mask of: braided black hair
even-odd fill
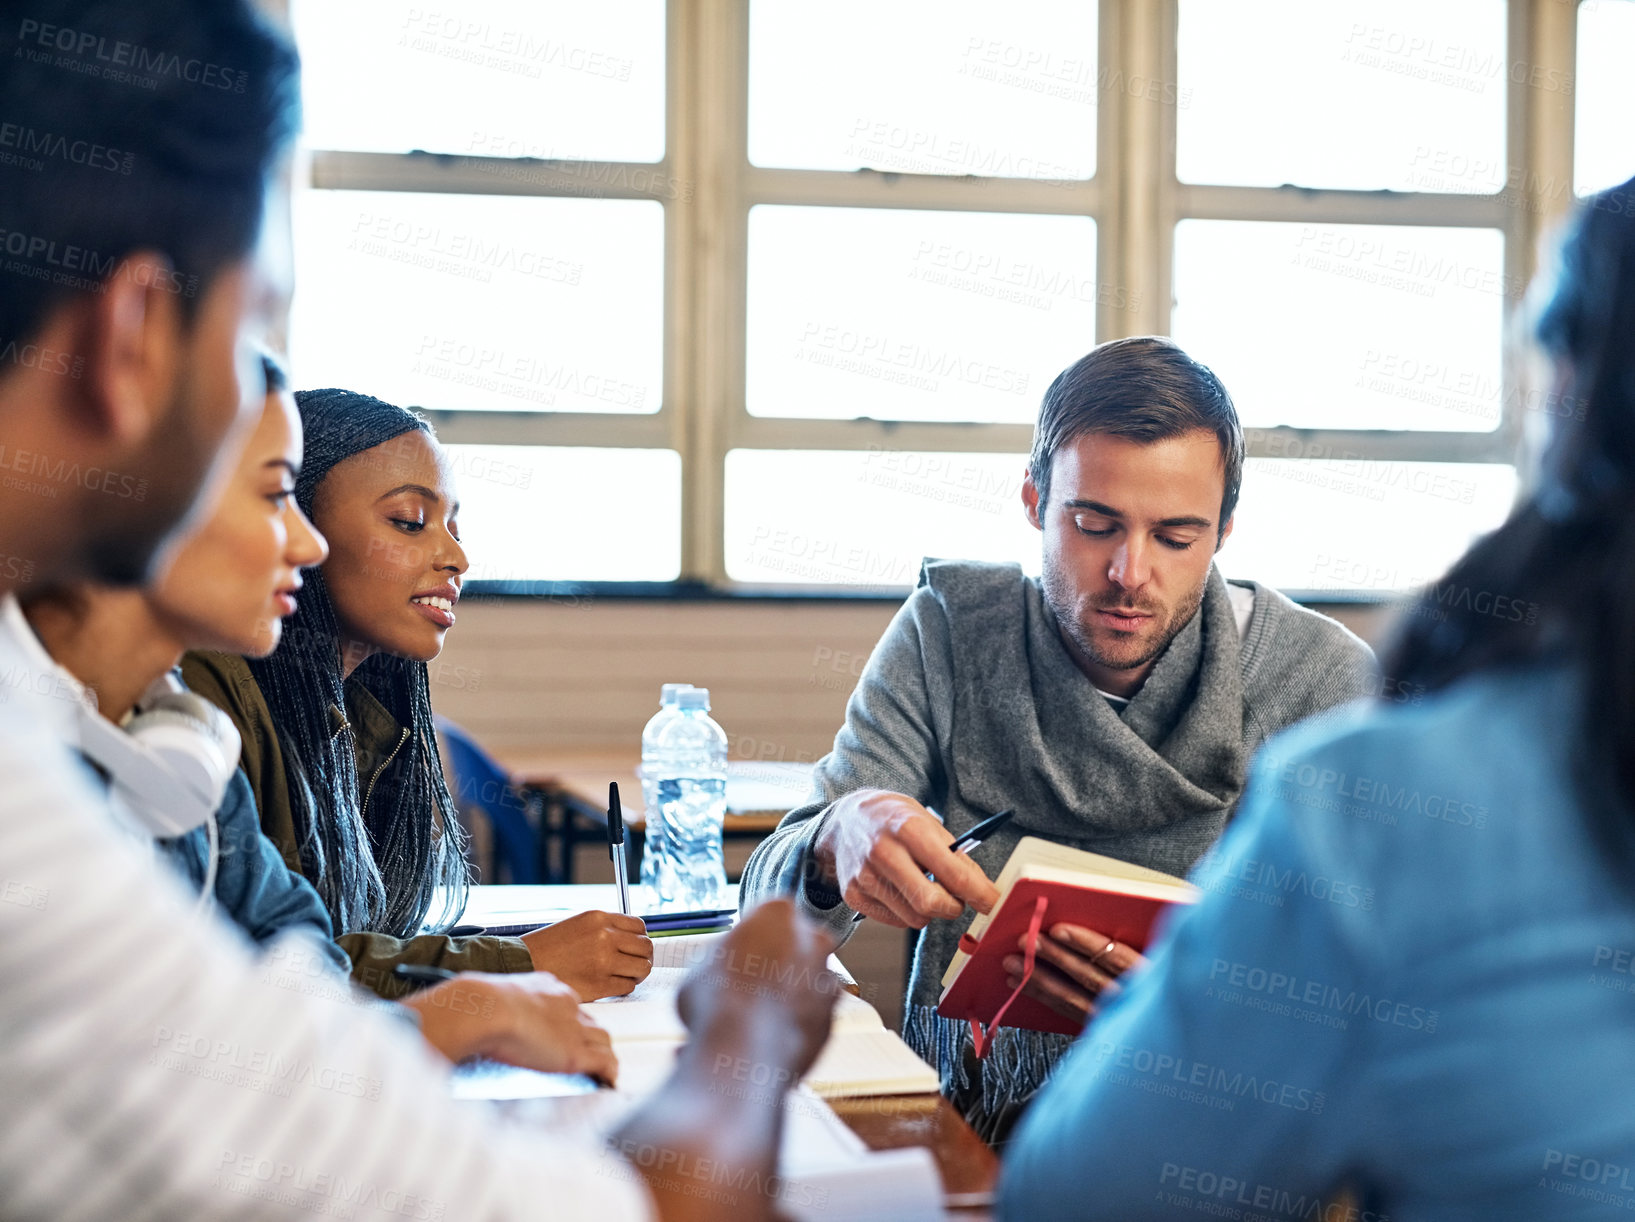
[[[363,809],[355,734],[347,719],[338,623],[320,569],[308,573],[297,613],[291,618],[273,655],[248,662],[272,713],[283,753],[303,871],[319,891],[338,932],[374,931],[407,938],[421,931],[440,886],[446,899],[433,924],[443,928],[463,909],[470,879],[464,841],[437,750],[425,663],[383,653],[370,657],[351,675],[408,730],[408,738],[379,777],[368,810]],[[319,485],[338,462],[416,429],[432,434],[429,424],[414,413],[366,395],[338,389],[296,392],[305,434],[303,466],[295,490],[297,502],[310,518]]]

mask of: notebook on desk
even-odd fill
[[[917,1056],[896,1033],[886,1028],[873,1007],[848,993],[839,994],[829,1039],[803,1082],[818,1094],[829,1098],[937,1092],[939,1085],[936,1071]],[[582,1009],[610,1033],[620,1064],[620,1084],[632,1079],[638,1088],[658,1086],[687,1036],[671,997],[612,1004],[590,1003]]]
[[[677,1051],[687,1040],[687,1031],[676,1009],[675,997],[686,977],[714,954],[722,934],[705,934],[656,939],[653,971],[629,995],[583,1004],[582,1010],[610,1033],[619,1062],[619,1087],[642,1091],[656,1089],[667,1076]],[[816,1094],[831,1098],[937,1092],[940,1086],[935,1069],[919,1058],[866,1001],[841,991],[834,1010],[830,1037],[804,1081]],[[503,1098],[527,1097],[529,1081],[536,1080],[541,1094],[562,1094],[564,1087],[550,1076],[523,1070],[486,1069],[487,1089],[504,1091]]]
[[[779,1215],[800,1222],[935,1222],[944,1218],[942,1181],[930,1151],[920,1147],[873,1151],[817,1096],[801,1087],[790,1092],[781,1113],[784,1127],[778,1161],[777,1208]],[[617,1091],[593,1091],[566,1098],[532,1099],[505,1105],[507,1122],[574,1135],[613,1133],[644,1096],[623,1086]]]
[[[943,1217],[941,1180],[930,1152],[922,1147],[873,1152],[829,1108],[822,1098],[936,1092],[937,1077],[862,999],[843,992],[838,996],[830,1038],[804,1082],[789,1093],[782,1110],[785,1125],[778,1172],[787,1185],[778,1198],[779,1211],[801,1222],[930,1222]],[[583,1076],[542,1073],[491,1063],[456,1067],[452,1093],[463,1100],[504,1100],[512,1122],[564,1125],[576,1132],[611,1132],[629,1110],[664,1083],[687,1036],[674,1002],[685,977],[715,954],[724,934],[676,936],[655,941],[654,971],[628,996],[587,1003],[581,1008],[611,1033],[619,1064],[617,1089],[601,1090]],[[745,1091],[764,1091],[746,1064]]]

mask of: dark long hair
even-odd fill
[[[1534,406],[1548,413],[1554,425],[1536,489],[1498,530],[1476,543],[1445,577],[1439,588],[1486,593],[1488,597],[1438,601],[1434,593],[1422,596],[1387,656],[1385,672],[1435,690],[1476,672],[1558,656],[1574,664],[1582,684],[1577,785],[1598,842],[1620,867],[1635,867],[1635,614],[1635,183],[1635,179],[1584,201],[1560,251],[1560,272],[1536,327],[1538,342],[1555,363],[1558,385]],[[1491,613],[1499,595],[1537,612],[1514,618]]]
[[[377,652],[342,682],[340,632],[321,569],[309,572],[299,604],[272,656],[248,663],[272,712],[282,749],[303,869],[324,901],[338,932],[376,931],[400,937],[414,936],[428,917],[438,887],[446,888],[447,901],[434,920],[443,926],[464,907],[469,878],[464,841],[437,750],[425,663]],[[431,433],[430,425],[413,413],[371,397],[342,389],[296,392],[305,432],[303,467],[296,484],[296,500],[310,518],[319,485],[338,462],[415,429]],[[360,683],[409,733],[377,781],[366,811],[360,785],[356,736],[346,717],[345,682]]]

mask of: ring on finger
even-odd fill
[[[1110,939],[1102,949],[1091,956],[1090,960],[1092,964],[1099,968],[1105,966],[1102,962],[1104,956],[1106,955],[1117,945],[1116,940]]]

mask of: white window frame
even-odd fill
[[[662,403],[658,413],[636,416],[565,412],[439,411],[431,413],[445,442],[674,449],[682,463],[681,582],[731,590],[723,553],[725,456],[735,448],[1028,452],[1030,425],[753,418],[745,407],[747,219],[751,206],[769,204],[1083,215],[1097,223],[1097,283],[1121,285],[1127,309],[1098,293],[1097,339],[1168,332],[1174,227],[1182,219],[1478,227],[1502,230],[1506,283],[1530,282],[1541,237],[1572,204],[1573,93],[1533,88],[1526,72],[1507,72],[1506,144],[1512,187],[1487,195],[1237,187],[1180,183],[1175,175],[1176,109],[1163,101],[1165,89],[1132,89],[1133,81],[1176,82],[1177,0],[1100,0],[1096,174],[1083,183],[754,167],[747,161],[748,0],[668,0],[666,42],[666,155],[657,163],[526,161],[453,155],[312,151],[301,173],[310,188],[654,200],[665,209]],[[1353,459],[1516,463],[1526,442],[1520,409],[1526,372],[1511,354],[1502,370],[1502,415],[1498,429],[1485,433],[1277,428],[1247,430],[1250,457],[1321,454]],[[1539,70],[1534,79],[1571,81],[1576,70],[1576,2],[1509,0],[1506,63]],[[1505,299],[1505,325],[1509,334],[1520,302]]]

